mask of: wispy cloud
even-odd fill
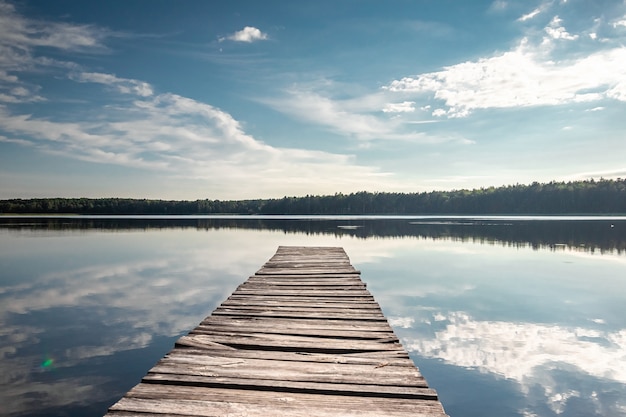
[[[166,93],[146,97],[145,90],[126,89],[129,80],[100,74],[86,77],[122,89],[121,93],[135,95],[135,100],[100,110],[92,115],[82,114],[80,120],[56,122],[30,115],[14,114],[0,107],[0,123],[10,141],[69,158],[98,163],[113,164],[158,171],[168,177],[213,184],[243,198],[252,196],[255,191],[270,191],[278,184],[293,194],[318,189],[320,193],[331,183],[344,190],[353,191],[365,188],[377,189],[388,182],[388,175],[372,167],[360,166],[348,155],[301,149],[277,148],[264,144],[245,132],[240,123],[229,114],[213,106],[174,94]]]
[[[76,160],[136,168],[157,173],[160,177],[194,185],[204,195],[208,194],[219,197],[225,192],[232,198],[248,198],[263,194],[291,193],[298,194],[304,190],[321,194],[336,191],[378,190],[391,185],[390,175],[372,166],[358,165],[353,155],[310,150],[274,147],[260,141],[245,131],[241,123],[228,113],[214,106],[176,94],[156,91],[151,83],[110,73],[89,71],[71,62],[59,62],[45,54],[49,50],[37,48],[43,46],[81,53],[93,50],[105,50],[106,31],[92,26],[46,23],[21,17],[13,6],[0,1],[0,45],[5,52],[0,59],[0,98],[6,105],[0,107],[1,141]],[[8,104],[46,100],[38,91],[40,87],[22,82],[19,74],[41,68],[57,70],[56,76],[74,84],[64,100],[79,100],[83,98],[81,85],[89,83],[104,86],[110,94],[106,106],[81,108],[79,113],[66,112],[61,119],[53,119],[37,114],[26,113]],[[238,42],[250,42],[268,39],[268,35],[253,27],[246,27],[226,38]],[[375,128],[384,132],[383,123],[378,123]]]
[[[71,76],[69,76],[80,82],[88,82],[108,85],[116,89],[123,94],[135,94],[142,97],[148,97],[153,95],[153,89],[151,85],[145,82],[132,79],[120,78],[114,75],[110,74],[90,72],[82,72]]]
[[[225,37],[218,38],[220,42],[228,40],[239,42],[251,43],[257,41],[266,40],[269,38],[268,35],[255,27],[247,26],[243,28],[243,29]]]
[[[493,1],[488,10],[492,12],[499,12],[507,9],[509,5],[507,1],[503,0],[496,0],[494,1]]]
[[[575,181],[580,180],[587,180],[591,178],[602,178],[609,179],[622,178],[626,178],[626,165],[625,167],[609,170],[595,171],[591,171],[579,172],[566,177],[565,180]]]
[[[429,142],[440,140],[417,131],[405,130],[403,121],[380,116],[391,113],[413,113],[413,102],[388,103],[384,94],[376,94],[365,97],[353,97],[346,99],[337,99],[326,94],[320,89],[292,88],[279,98],[260,100],[275,109],[303,121],[316,125],[322,126],[337,134],[362,141],[381,140],[402,140],[422,142]]]
[[[27,19],[20,15],[14,5],[0,0],[0,101],[8,103],[20,103],[40,101],[45,99],[37,93],[39,86],[29,85],[20,79],[19,74],[23,72],[74,67],[78,66],[72,63],[59,61],[53,58],[38,55],[37,51],[42,47],[74,52],[101,51],[107,50],[102,41],[110,35],[110,31],[90,25],[78,25],[67,23],[57,23]]]
[[[7,87],[7,93],[0,93],[0,102],[11,103],[25,103],[38,102],[45,101],[45,98],[37,94],[34,90],[38,90],[37,88],[33,88],[29,89],[25,87],[21,86],[17,86],[13,87]]]
[[[55,23],[24,18],[17,11],[13,4],[0,1],[0,37],[3,47],[7,47],[13,53],[27,53],[26,49],[30,47],[49,47],[69,51],[93,50],[93,48],[103,48],[102,40],[107,36],[108,32],[98,27],[90,25],[80,25],[68,23]],[[9,53],[7,58],[16,56]]]
[[[542,8],[535,8],[535,9],[528,13],[521,16],[521,17],[517,20],[523,22],[532,19],[538,15],[542,12]]]

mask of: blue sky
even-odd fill
[[[129,0],[122,2],[0,0],[0,198],[61,197],[122,197],[180,199],[238,199],[375,191],[421,192],[566,180],[626,177],[626,1],[622,0],[369,1],[167,1]]]

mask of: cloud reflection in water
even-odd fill
[[[6,237],[0,230],[0,262],[15,274],[3,276],[0,285],[0,403],[12,405],[2,411],[14,415],[59,409],[58,415],[96,414],[122,395],[169,349],[179,334],[186,333],[275,252],[277,245],[326,245],[343,246],[408,348],[420,358],[470,371],[472,385],[479,386],[477,373],[510,383],[524,400],[517,413],[521,416],[583,415],[626,416],[626,329],[622,312],[626,296],[620,276],[625,276],[623,256],[540,250],[442,238],[401,237],[364,239],[345,234],[309,234],[270,230],[244,230],[234,227],[208,230],[182,229],[139,231],[23,232]],[[483,408],[477,404],[465,403],[466,410]],[[79,413],[89,403],[98,407]],[[446,387],[434,386],[443,397]],[[49,358],[54,366],[40,367]],[[437,378],[426,375],[431,385]]]
[[[584,415],[613,416],[626,416],[626,329],[611,330],[600,320],[589,320],[590,327],[566,327],[562,325],[537,323],[479,320],[462,311],[441,312],[426,308],[416,308],[414,315],[406,317],[392,317],[390,321],[401,338],[404,346],[419,358],[429,358],[442,361],[447,364],[491,375],[497,379],[503,378],[516,383],[527,402],[526,408],[519,411],[522,416],[560,415],[565,416],[583,415],[579,411],[586,408]],[[551,412],[541,411],[546,405]]]
[[[119,362],[136,360],[134,352],[158,347],[163,355],[170,348],[177,336],[191,329],[231,292],[249,274],[261,265],[247,252],[233,250],[227,242],[233,238],[215,233],[201,245],[194,238],[200,237],[173,231],[152,238],[144,234],[138,243],[135,236],[92,234],[69,235],[41,240],[31,237],[11,241],[16,247],[26,243],[40,274],[12,283],[10,277],[2,282],[0,318],[0,374],[2,414],[15,415],[22,413],[48,412],[68,406],[85,407],[89,404],[109,403],[139,380],[135,374],[124,389],[111,390],[112,378],[122,378],[124,366],[131,368],[139,365],[128,363],[120,367]],[[10,259],[5,251],[5,271],[20,270],[19,259]],[[56,264],[60,257],[72,266],[63,270]],[[152,354],[143,365],[144,372],[155,360]],[[126,252],[126,256],[111,256],[111,252]],[[53,366],[41,367],[43,361],[49,361]],[[113,376],[108,368],[119,368]],[[65,249],[59,253],[58,243]]]

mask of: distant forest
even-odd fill
[[[57,198],[0,200],[0,213],[9,214],[92,214],[137,215],[241,214],[290,215],[365,215],[470,214],[626,214],[626,179],[609,180],[601,179],[584,181],[539,183],[483,188],[471,190],[438,191],[415,193],[362,192],[321,196],[287,197],[276,199],[235,200],[227,201],[214,200],[176,201],[141,199],[104,198]]]

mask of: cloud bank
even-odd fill
[[[510,50],[490,56],[445,67],[441,70],[395,80],[382,88],[419,102],[431,95],[440,106],[434,109],[433,116],[456,118],[466,117],[478,109],[514,108],[537,106],[552,106],[590,102],[596,102],[607,99],[626,101],[626,48],[622,45],[626,35],[615,23],[622,20],[601,19],[597,18],[578,33],[571,33],[566,29],[564,20],[555,14],[541,32],[529,27],[526,35]],[[557,6],[552,3],[546,3],[519,18],[520,23],[535,19],[541,14],[547,14]],[[608,37],[598,38],[597,31],[604,33]]]

